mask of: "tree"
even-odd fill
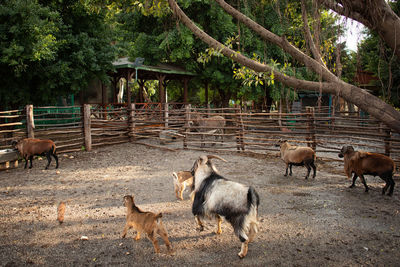
[[[274,79],[289,87],[298,88],[314,91],[322,90],[324,92],[340,96],[382,121],[396,131],[400,132],[400,112],[396,111],[393,107],[358,87],[347,83],[340,79],[327,68],[321,59],[317,49],[311,49],[314,58],[312,58],[294,46],[283,36],[279,36],[269,31],[246,16],[222,0],[215,0],[226,12],[258,34],[261,38],[278,46],[298,61],[304,64],[308,68],[320,76],[323,81],[316,82],[299,79],[276,70],[269,65],[258,62],[251,59],[225,46],[207,34],[194,24],[192,20],[188,18],[174,0],[168,0],[169,5],[178,20],[191,30],[195,35],[210,46],[220,51],[221,53],[239,63],[257,72],[273,74]],[[391,13],[386,8],[386,1],[380,0],[382,12]],[[313,40],[309,35],[306,39],[313,48]],[[385,24],[376,23],[373,25],[384,27]],[[360,4],[364,2],[361,1],[354,1]],[[390,16],[391,20],[397,17]],[[306,30],[306,35],[311,33]],[[325,4],[330,1],[324,1]]]
[[[3,109],[18,108],[29,103],[36,105],[55,105],[59,99],[78,92],[86,88],[92,79],[97,78],[107,80],[107,71],[112,69],[112,62],[115,57],[114,49],[111,43],[111,30],[105,22],[105,13],[92,11],[80,1],[64,0],[9,0],[1,2],[0,7],[0,75],[2,79],[0,86],[0,105]]]

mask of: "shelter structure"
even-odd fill
[[[160,64],[156,66],[143,65],[144,59],[142,58],[136,58],[134,62],[129,61],[127,57],[119,59],[112,63],[116,71],[109,74],[112,78],[112,85],[113,103],[117,102],[118,86],[118,82],[121,78],[125,78],[127,81],[136,80],[139,85],[139,89],[138,102],[143,103],[144,101],[143,91],[144,83],[148,80],[159,80],[159,97],[161,104],[165,104],[167,101],[167,91],[166,87],[168,82],[172,80],[179,80],[183,82],[184,91],[183,102],[187,104],[188,92],[188,81],[196,75],[196,74],[186,71],[186,70],[171,64]],[[129,107],[131,103],[131,91],[129,87],[129,82],[127,82],[127,103]],[[103,99],[107,99],[104,96]],[[104,88],[103,93],[104,95]]]

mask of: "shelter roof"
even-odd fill
[[[161,74],[166,75],[166,80],[175,80],[173,79],[179,80],[185,78],[191,78],[197,74],[188,71],[180,67],[176,66],[172,64],[167,64],[163,63],[156,66],[143,65],[143,58],[136,58],[135,62],[132,62],[126,57],[117,60],[113,62],[113,66],[117,69],[117,75],[122,71],[134,71],[132,78],[136,78],[137,74],[137,79],[152,80],[158,80],[157,76]]]

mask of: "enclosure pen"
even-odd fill
[[[26,137],[31,137],[55,140],[59,152],[70,152],[84,150],[90,150],[94,147],[132,142],[157,148],[164,148],[168,150],[187,149],[209,151],[232,151],[277,155],[278,149],[275,145],[280,138],[285,139],[294,144],[312,147],[317,152],[317,158],[327,158],[340,161],[336,155],[343,145],[352,145],[359,150],[380,153],[390,156],[400,166],[400,134],[393,131],[377,120],[362,112],[331,112],[327,106],[317,109],[307,107],[296,113],[259,112],[247,109],[245,113],[239,106],[224,108],[197,107],[180,103],[163,104],[157,103],[135,103],[128,107],[123,105],[90,105],[67,107],[34,107],[30,105],[21,110],[0,111],[0,148],[5,149],[10,148],[11,142]],[[225,118],[225,126],[217,128],[207,125],[193,126],[193,116],[199,117],[200,121],[217,115]]]

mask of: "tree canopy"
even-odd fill
[[[17,107],[29,103],[37,105],[50,105],[56,103],[59,97],[76,93],[86,88],[93,78],[108,82],[107,72],[112,69],[111,62],[118,56],[145,57],[145,64],[153,65],[164,62],[175,63],[199,74],[190,84],[192,102],[204,103],[203,87],[210,87],[215,104],[226,106],[231,101],[253,100],[261,103],[284,98],[296,99],[296,93],[301,90],[332,94],[343,98],[380,119],[394,129],[400,130],[400,114],[390,104],[397,105],[398,88],[394,85],[397,78],[398,45],[395,41],[400,25],[396,12],[397,4],[391,3],[392,7],[385,1],[302,0],[260,1],[187,0],[178,2],[171,0],[109,0],[105,1],[95,0],[11,0],[0,4],[0,74],[5,80],[0,86],[0,105],[5,108]],[[357,20],[372,29],[370,38],[365,41],[356,57],[346,51],[338,40],[343,30],[337,22],[339,17],[331,11]],[[383,90],[381,100],[352,84],[355,68],[358,63],[379,76]],[[178,101],[180,96],[178,86],[171,82],[168,86],[170,95]]]
[[[111,44],[112,38],[111,28],[105,22],[105,12],[92,12],[83,4],[79,1],[59,0],[45,0],[41,1],[31,0],[10,0],[0,3],[0,75],[2,79],[0,86],[0,105],[2,109],[15,108],[28,103],[39,105],[51,105],[56,103],[61,96],[66,97],[86,87],[95,76],[106,81],[106,73],[112,68],[111,64],[115,56],[114,49]]]

